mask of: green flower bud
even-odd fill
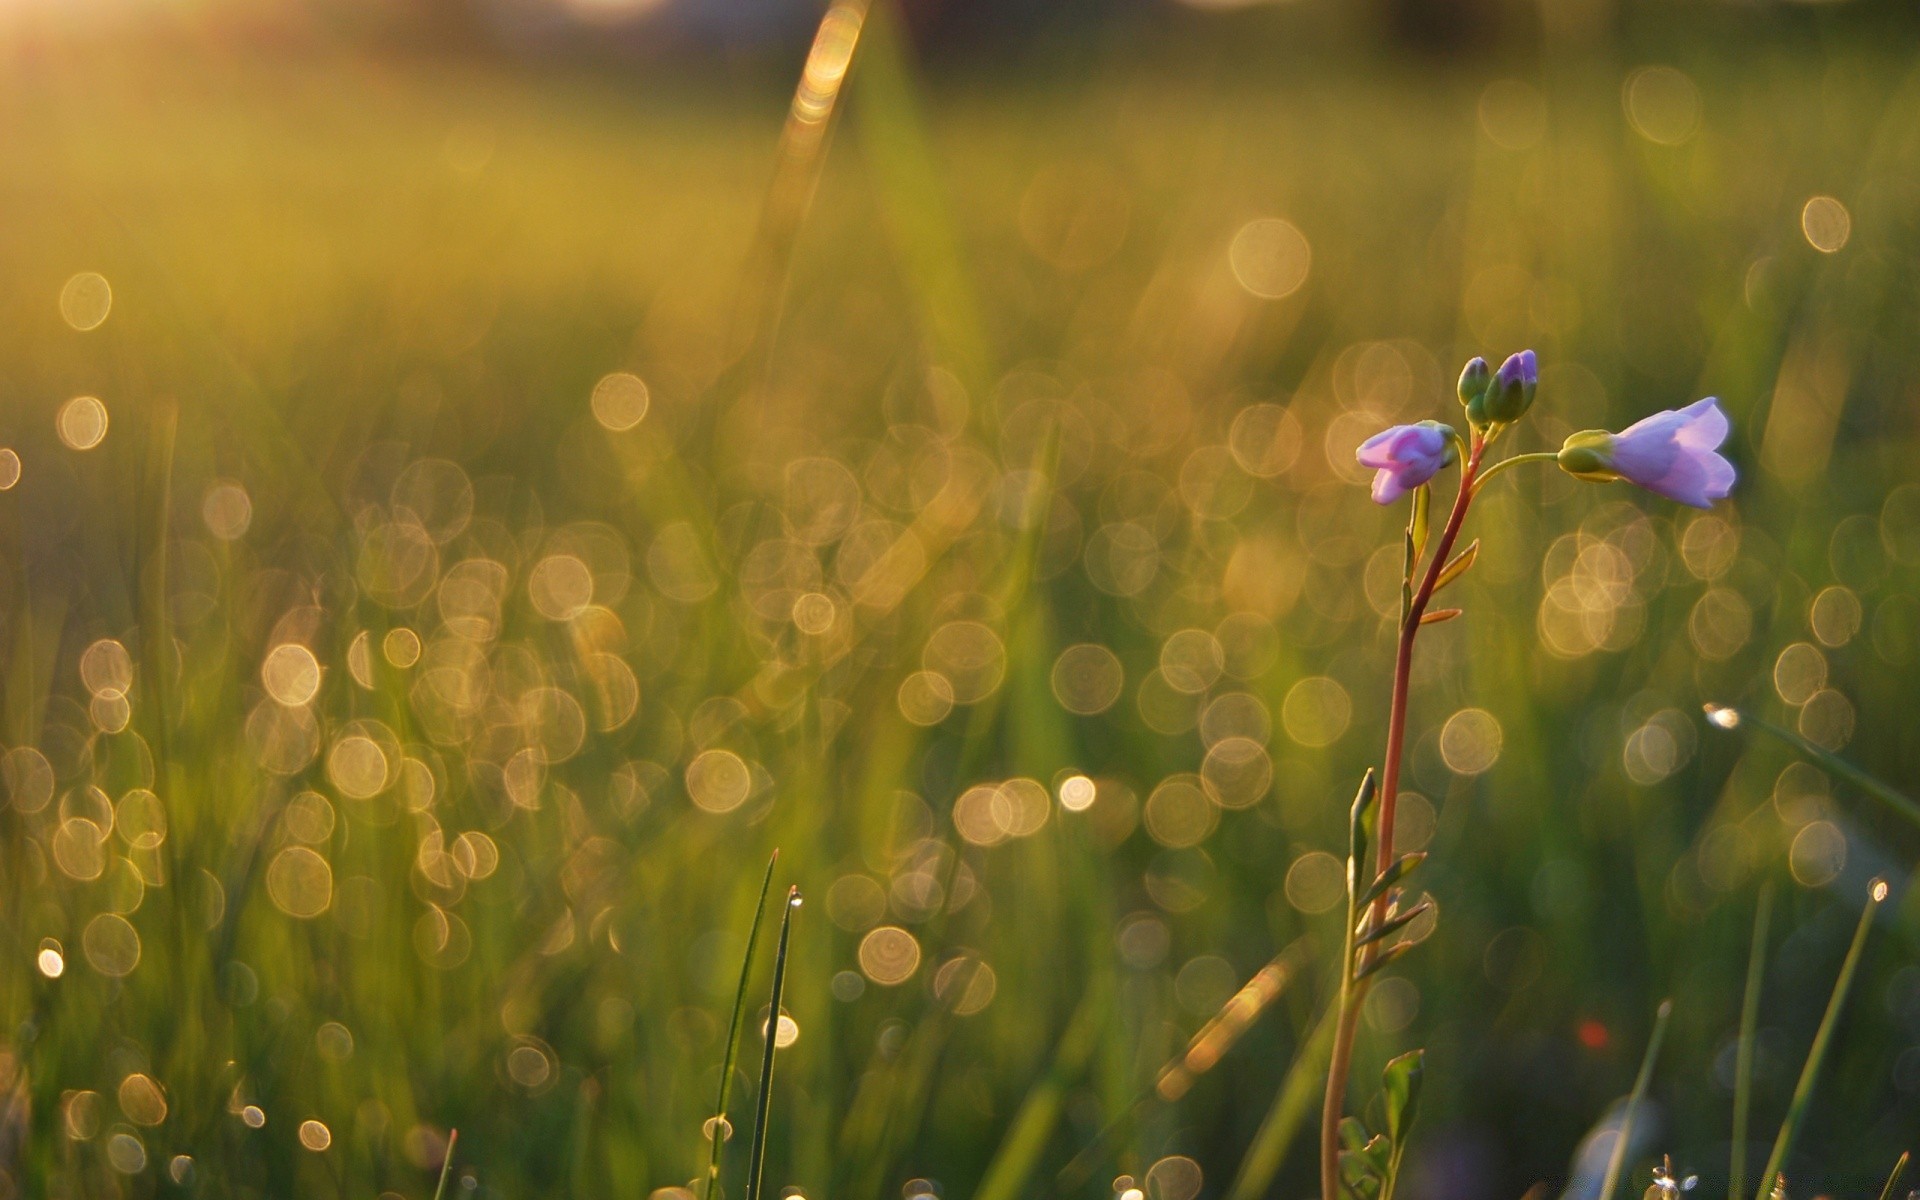
[[[1568,473],[1580,479],[1597,482],[1610,482],[1622,478],[1614,468],[1613,455],[1615,435],[1605,430],[1588,430],[1576,433],[1568,437],[1557,455],[1558,465]]]
[[[1494,375],[1476,403],[1468,404],[1468,414],[1477,426],[1506,425],[1519,420],[1531,406],[1536,392],[1538,379],[1537,360],[1534,350],[1525,350],[1509,357]]]
[[[1465,365],[1458,382],[1457,390],[1460,401],[1471,412],[1489,386],[1492,376],[1491,369],[1483,358],[1476,356]]]

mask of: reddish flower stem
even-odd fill
[[[1379,794],[1374,877],[1386,871],[1394,861],[1393,841],[1413,650],[1421,622],[1460,531],[1475,491],[1473,487],[1485,446],[1484,438],[1476,436],[1464,466],[1453,507],[1399,628],[1386,749]],[[1358,962],[1349,951],[1344,960],[1339,1014],[1323,1106],[1321,1136],[1321,1177],[1323,1200],[1339,1200],[1339,1124],[1342,1118],[1360,1007],[1367,984],[1354,982],[1353,975],[1382,948],[1377,944],[1362,948]],[[1383,895],[1372,902],[1372,918],[1376,922],[1384,918],[1388,897]],[[1350,949],[1354,932],[1346,933]]]

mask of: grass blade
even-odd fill
[[[1637,1111],[1647,1092],[1672,1010],[1671,1000],[1664,1000],[1658,1008],[1652,1033],[1631,1094],[1622,1117],[1617,1137],[1610,1155],[1600,1194],[1600,1200],[1612,1200],[1623,1171]]]
[[[458,1137],[458,1129],[451,1129],[449,1135],[439,1179],[432,1200],[443,1200],[445,1190],[450,1172]]]
[[[1035,1191],[1029,1184],[1047,1144],[1057,1127],[1070,1089],[1083,1075],[1096,1048],[1106,1007],[1103,996],[1096,990],[1087,991],[1061,1039],[1050,1069],[1028,1092],[985,1171],[973,1200],[1016,1200]]]
[[[1755,914],[1748,970],[1745,986],[1736,1052],[1736,1073],[1729,1186],[1729,1200],[1738,1200],[1745,1192],[1754,1049],[1758,1011],[1773,896],[1773,887],[1770,881],[1761,888]]]
[[[1704,707],[1709,723],[1729,732],[1749,725],[1779,740],[1826,770],[1886,804],[1912,823],[1920,826],[1920,802],[1865,771],[1847,760],[1813,743],[1798,733],[1730,707],[1710,704]]]
[[[767,1022],[763,1032],[764,1048],[744,1198],[748,1200],[757,1200],[763,1185],[764,1160],[771,1098],[771,1086],[777,1038],[780,1007],[793,913],[801,904],[801,894],[795,885],[789,891],[777,941]]]
[[[1319,1100],[1338,1022],[1338,1007],[1330,1006],[1291,1064],[1272,1105],[1254,1137],[1228,1191],[1226,1200],[1263,1200],[1287,1153]]]
[[[1879,1200],[1892,1200],[1895,1189],[1901,1178],[1909,1161],[1910,1152],[1903,1152],[1895,1164],[1879,1196]]]
[[[778,853],[776,848],[770,857],[757,900],[744,954],[734,1003],[728,1027],[720,1081],[712,1120],[708,1130],[711,1143],[710,1158],[704,1195],[710,1200],[716,1197],[723,1148],[728,1129],[726,1115],[734,1064],[736,1059],[752,959],[762,925]]]
[[[1790,1154],[1810,1103],[1812,1093],[1863,952],[1874,914],[1889,892],[1885,881],[1877,879],[1869,885],[1869,899],[1862,911],[1860,920],[1790,1101],[1788,1112],[1776,1137],[1756,1195],[1759,1200],[1767,1200]]]

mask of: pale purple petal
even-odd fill
[[[1408,491],[1425,483],[1445,464],[1448,446],[1445,430],[1429,425],[1402,425],[1389,428],[1367,439],[1356,451],[1356,459],[1361,465],[1375,468],[1377,472],[1372,487],[1372,496],[1376,503],[1389,504]]]
[[[1729,422],[1711,396],[1681,409],[1652,414],[1614,437],[1611,449],[1613,469],[1624,479],[1680,503],[1705,509],[1729,494],[1735,478],[1733,465],[1716,452],[1729,433]]]

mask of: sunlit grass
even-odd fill
[[[1242,1198],[1310,1190],[1325,977],[1296,966],[1176,1094],[1140,1101],[1275,956],[1306,936],[1335,948],[1346,906],[1338,856],[1352,784],[1380,745],[1400,534],[1366,502],[1351,448],[1384,421],[1435,415],[1466,355],[1537,344],[1544,366],[1528,450],[1577,428],[1721,395],[1745,478],[1732,505],[1676,514],[1620,491],[1504,478],[1487,492],[1464,617],[1422,635],[1396,849],[1433,851],[1420,883],[1442,915],[1423,951],[1378,984],[1364,1008],[1358,1078],[1408,1045],[1430,1047],[1405,1196],[1514,1194],[1562,1178],[1579,1135],[1630,1085],[1656,998],[1673,995],[1658,1152],[1718,1191],[1736,1089],[1770,1128],[1817,1027],[1827,1084],[1795,1102],[1794,1194],[1878,1187],[1920,1113],[1920,982],[1900,892],[1891,952],[1858,965],[1855,1006],[1821,1021],[1830,967],[1873,875],[1912,857],[1912,830],[1781,748],[1702,727],[1707,700],[1736,705],[1880,777],[1915,777],[1905,715],[1920,651],[1920,492],[1911,470],[1916,159],[1909,64],[1864,39],[1595,54],[1549,72],[1413,65],[1351,49],[1251,69],[1204,38],[1089,61],[926,71],[881,8],[868,18],[830,135],[796,178],[775,169],[800,57],[715,82],[652,66],[578,74],[326,51],[266,64],[205,46],[44,45],[0,82],[0,1166],[21,1195],[452,1195],[699,1193],[735,1076],[729,1006],[756,875],[775,844],[810,903],[787,960],[763,1193]],[[1756,890],[1778,887],[1757,1029],[1742,1035]],[[770,1054],[766,1026],[735,1015],[748,1056]]]

